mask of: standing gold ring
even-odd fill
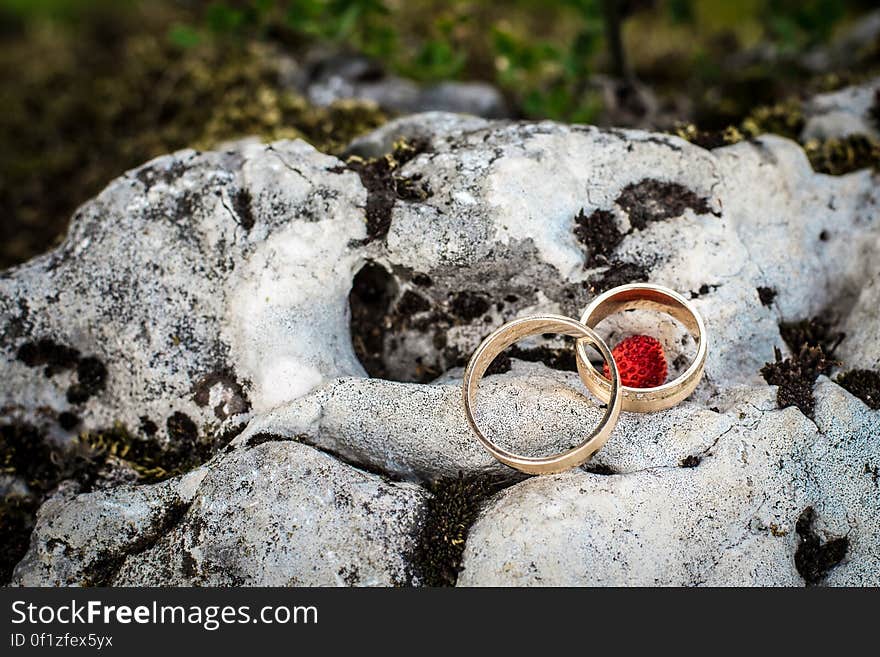
[[[706,359],[708,338],[704,321],[692,304],[679,294],[665,287],[649,284],[628,284],[610,290],[595,298],[586,309],[580,319],[583,324],[592,329],[608,316],[630,309],[646,309],[664,312],[682,323],[698,344],[697,354],[687,370],[674,380],[659,386],[648,388],[637,388],[622,386],[623,410],[639,412],[651,412],[670,408],[686,398],[693,392],[702,377]],[[602,401],[606,402],[614,395],[614,381],[609,381],[589,361],[585,346],[579,341],[576,345],[577,366],[580,377],[588,389]]]
[[[604,445],[616,424],[622,405],[620,378],[615,362],[607,345],[593,330],[577,320],[557,315],[541,315],[516,319],[502,326],[487,337],[477,348],[466,367],[463,384],[463,399],[466,418],[471,428],[484,447],[500,462],[529,474],[548,474],[560,472],[582,464]],[[546,457],[529,457],[516,454],[501,448],[483,434],[477,425],[474,413],[478,385],[490,364],[504,349],[521,339],[534,334],[557,333],[572,336],[578,340],[578,347],[585,350],[585,343],[594,345],[609,366],[611,377],[603,400],[607,405],[603,418],[594,431],[580,444],[566,451]]]

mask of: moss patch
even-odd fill
[[[35,516],[38,505],[33,499],[14,496],[9,496],[0,500],[0,535],[4,538],[0,549],[0,582],[5,583],[10,581],[14,568],[28,550],[30,536],[34,526]]]
[[[813,418],[815,407],[813,385],[820,374],[828,375],[836,363],[832,358],[837,347],[846,335],[833,329],[834,322],[829,318],[820,316],[809,319],[791,322],[780,323],[780,335],[791,350],[793,356],[783,359],[779,348],[774,348],[775,362],[765,364],[760,371],[767,384],[779,386],[777,393],[777,404],[780,409],[795,405],[808,417]]]
[[[756,107],[739,126],[730,126],[722,131],[704,131],[692,124],[679,125],[673,132],[680,137],[705,148],[714,148],[735,143],[747,138],[752,138],[768,133],[781,135],[801,143],[813,169],[817,172],[832,175],[841,175],[865,168],[880,169],[880,141],[869,135],[855,134],[839,138],[817,139],[800,142],[800,136],[806,123],[801,100],[792,98],[780,103]],[[871,111],[876,111],[876,102]]]
[[[121,461],[135,472],[140,483],[155,483],[189,471],[204,463],[238,434],[243,427],[212,437],[200,436],[196,425],[189,417],[177,411],[166,421],[170,442],[160,445],[131,433],[125,426],[119,425],[103,430],[84,432],[79,436],[79,443],[85,447],[96,469],[104,468],[111,460]]]
[[[455,316],[466,321],[470,321],[482,316],[489,311],[490,307],[489,299],[482,293],[465,290],[454,295],[450,302],[450,312]]]
[[[587,248],[587,258],[584,267],[591,268],[608,264],[610,258],[624,238],[624,234],[619,230],[615,216],[612,212],[605,210],[596,210],[587,216],[582,208],[574,219],[575,224],[574,233],[577,240]]]
[[[66,455],[48,445],[43,434],[35,427],[26,423],[12,423],[0,426],[0,473],[14,477],[19,477],[28,488],[23,494],[12,493],[0,499],[0,536],[4,536],[0,550],[0,583],[8,583],[14,567],[21,559],[27,550],[36,512],[45,496],[51,492],[61,480],[71,478],[82,481],[90,486],[96,473],[90,462],[77,453]]]
[[[834,330],[835,321],[829,317],[818,316],[809,319],[780,323],[779,328],[781,336],[790,349],[796,352],[805,347],[820,347],[828,356],[833,355],[837,347],[845,337],[845,333]]]
[[[60,372],[71,369],[77,365],[81,353],[76,349],[56,342],[48,338],[42,338],[38,340],[26,342],[20,346],[17,352],[17,359],[30,368],[45,366],[44,373],[47,378],[51,377]]]
[[[816,347],[805,347],[793,356],[783,360],[780,349],[774,348],[775,361],[764,365],[760,371],[768,385],[777,385],[777,406],[781,409],[795,405],[807,417],[814,418],[815,400],[813,393],[813,385],[820,374],[828,375],[834,363],[826,359],[824,351]]]
[[[627,212],[632,228],[636,230],[643,230],[651,223],[681,216],[686,209],[691,209],[697,214],[708,214],[712,213],[708,200],[680,184],[650,179],[645,179],[624,187],[615,203]]]
[[[861,134],[855,134],[840,138],[832,138],[824,140],[810,140],[804,144],[804,149],[814,170],[818,172],[833,175],[841,175],[865,168],[880,169],[880,141],[870,136]]]
[[[877,130],[880,130],[880,88],[875,90],[873,101],[868,113],[869,118]]]
[[[482,505],[490,495],[500,487],[499,483],[487,478],[465,478],[460,474],[458,478],[440,480],[430,487],[432,495],[427,504],[424,518],[418,535],[415,549],[410,559],[414,574],[423,585],[432,587],[454,586],[461,568],[463,551],[468,533]]]
[[[42,338],[35,341],[29,341],[21,345],[17,352],[17,358],[29,367],[45,366],[44,373],[46,377],[51,377],[65,370],[76,369],[76,381],[70,385],[66,393],[67,399],[71,404],[81,404],[104,389],[108,373],[105,365],[95,356],[81,357],[79,350],[56,342],[48,338]]]
[[[778,134],[794,140],[798,140],[806,122],[801,101],[794,99],[789,99],[782,102],[770,105],[760,106],[754,109],[742,123],[741,130],[744,135],[753,137],[766,133]]]
[[[429,144],[428,140],[417,140],[411,141],[401,140],[395,144],[392,152],[380,157],[365,160],[356,156],[350,157],[345,165],[358,174],[368,194],[366,208],[367,232],[365,243],[384,238],[390,229],[392,210],[398,198],[407,200],[422,199],[431,193],[426,187],[420,187],[413,179],[400,177],[396,173],[402,166],[420,154],[428,150]],[[414,190],[421,190],[425,196],[418,194]]]
[[[709,150],[737,143],[745,139],[745,135],[736,126],[730,126],[721,130],[703,130],[691,123],[680,124],[673,130],[673,134],[683,139],[696,145]]]
[[[880,372],[872,370],[860,369],[845,372],[837,376],[836,382],[849,392],[861,400],[872,409],[876,410],[880,409]]]
[[[845,537],[835,538],[826,542],[822,542],[821,538],[814,530],[815,513],[813,507],[807,507],[800,515],[796,523],[796,529],[799,539],[795,555],[795,565],[798,572],[803,578],[808,586],[819,584],[827,575],[829,571],[841,562],[846,555],[849,545],[849,540]]]
[[[605,270],[589,278],[584,284],[591,294],[599,294],[612,288],[629,283],[648,281],[650,270],[645,264],[617,261],[613,261]]]
[[[575,351],[570,347],[559,348],[543,347],[523,348],[513,345],[508,350],[510,357],[530,362],[541,362],[551,368],[564,371],[577,371]]]
[[[775,288],[760,286],[756,288],[760,301],[765,307],[771,307],[778,293]]]

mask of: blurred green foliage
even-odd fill
[[[526,118],[621,124],[627,117],[614,109],[607,78],[616,71],[630,72],[650,88],[669,123],[649,126],[670,130],[679,119],[710,133],[742,124],[758,107],[858,80],[868,68],[832,72],[821,83],[797,64],[797,53],[824,43],[877,3],[869,0],[488,0],[0,0],[0,177],[0,266],[10,265],[44,249],[59,232],[74,208],[122,171],[162,152],[185,146],[205,146],[248,133],[266,137],[303,136],[325,150],[338,151],[349,137],[378,123],[384,116],[379,110],[356,106],[316,109],[279,84],[277,57],[280,51],[297,58],[317,47],[325,52],[356,51],[378,59],[387,70],[421,81],[454,79],[490,81],[502,89],[517,115]],[[731,56],[767,51],[767,45],[780,56],[735,59]],[[880,43],[869,57],[880,63]],[[620,21],[609,20],[611,6]]]

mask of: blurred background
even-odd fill
[[[6,268],[44,251],[60,239],[74,209],[127,169],[179,147],[209,148],[237,136],[258,135],[265,139],[302,137],[328,153],[343,154],[348,140],[401,114],[430,109],[465,111],[498,118],[550,119],[669,131],[711,148],[768,131],[799,139],[804,98],[867,80],[880,71],[880,16],[876,0],[511,0],[498,2],[415,0],[0,0],[0,267]],[[832,164],[812,158],[817,169],[835,173]],[[876,143],[864,151],[876,159]]]

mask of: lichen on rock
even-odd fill
[[[60,247],[0,276],[0,345],[4,380],[2,420],[40,459],[57,446],[91,446],[101,456],[86,477],[74,469],[44,475],[14,466],[7,483],[39,508],[33,536],[12,580],[20,584],[388,585],[395,584],[618,584],[721,585],[878,584],[880,549],[876,540],[880,422],[870,377],[853,371],[878,369],[876,258],[878,193],[875,174],[864,168],[839,177],[815,173],[802,147],[769,134],[708,150],[669,135],[538,122],[502,122],[434,113],[396,120],[346,149],[370,160],[344,162],[301,141],[239,142],[208,152],[182,151],[150,161],[113,182],[79,211]],[[597,290],[632,280],[648,280],[687,293],[706,320],[710,345],[704,379],[689,400],[660,414],[624,414],[607,445],[583,468],[551,477],[524,479],[496,461],[473,439],[460,408],[460,369],[475,346],[496,326],[521,314],[554,312],[577,316]],[[583,391],[564,340],[538,335],[508,351],[480,387],[481,424],[503,445],[530,455],[571,447],[597,422],[603,408]],[[673,376],[687,366],[697,346],[682,325],[642,309],[608,319],[596,328],[612,344],[638,332],[660,340]],[[30,520],[6,515],[20,540]]]

